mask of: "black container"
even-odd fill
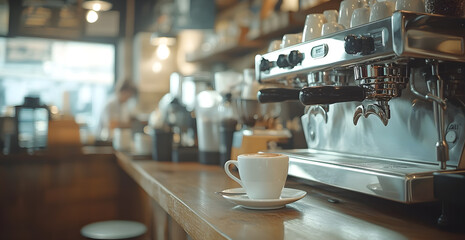
[[[172,161],[172,152],[173,146],[172,148],[173,140],[173,132],[162,129],[153,129],[152,132],[152,159],[158,161]]]
[[[220,166],[224,166],[225,162],[231,159],[231,152],[233,137],[233,135],[236,129],[237,121],[234,119],[225,119],[220,122],[220,144],[219,146],[220,158],[219,162]]]
[[[48,139],[48,127],[50,119],[50,111],[46,105],[41,105],[39,97],[25,97],[23,105],[15,106],[15,124],[16,128],[15,133],[17,142],[15,145],[21,150],[33,151],[46,148]]]

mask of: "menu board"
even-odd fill
[[[75,4],[74,5],[70,4],[62,7],[38,6],[40,7],[32,6],[22,6],[17,31],[18,35],[34,36],[69,39],[75,39],[82,36],[83,28],[84,10]]]
[[[76,40],[86,40],[96,42],[108,42],[112,43],[121,35],[121,22],[120,13],[125,1],[119,0],[117,5],[115,3],[110,11],[102,11],[98,12],[98,21],[89,24],[86,20],[87,9],[82,8],[82,1],[50,0],[51,1],[37,0],[23,0],[21,1],[11,1],[9,8],[9,28],[8,36],[16,36],[37,37],[53,39]]]

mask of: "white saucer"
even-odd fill
[[[276,209],[283,208],[286,204],[294,202],[303,198],[307,193],[307,192],[301,190],[288,188],[284,188],[281,195],[279,199],[249,199],[247,195],[221,195],[226,199],[231,202],[239,205],[245,208],[259,210],[263,210]],[[228,193],[240,193],[246,191],[242,188],[233,188],[222,191]]]

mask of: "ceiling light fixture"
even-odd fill
[[[98,11],[107,11],[111,9],[112,8],[112,4],[110,2],[102,0],[92,0],[88,1],[84,1],[82,4],[82,7],[89,10]]]

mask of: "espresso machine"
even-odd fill
[[[465,18],[404,11],[395,11],[391,17],[372,22],[257,56],[255,60],[256,77],[260,82],[282,84],[280,88],[260,90],[258,98],[260,102],[276,102],[297,99],[307,107],[301,118],[308,148],[280,151],[290,156],[289,175],[333,186],[404,203],[428,202],[435,200],[433,181],[435,174],[465,174]]]

